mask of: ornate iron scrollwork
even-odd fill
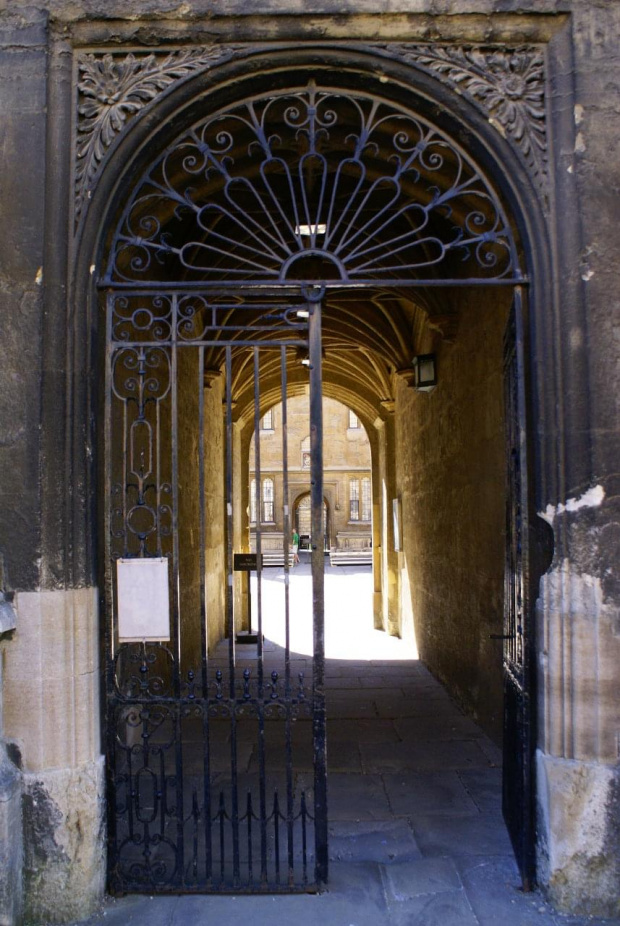
[[[434,278],[440,266],[442,279],[514,280],[520,278],[516,250],[508,220],[496,192],[475,164],[455,142],[423,118],[371,94],[318,87],[312,80],[306,87],[249,100],[206,118],[175,140],[140,181],[127,206],[115,234],[106,278],[108,283],[183,280],[187,283],[216,283],[221,286],[304,283],[319,279],[346,285]]]
[[[432,73],[476,104],[500,133],[511,141],[522,156],[538,186],[544,188],[547,178],[547,145],[545,99],[545,62],[542,47],[524,46],[513,49],[502,49],[495,47],[484,47],[428,44],[418,45],[389,43],[374,48],[383,50],[391,58],[396,58]]]
[[[97,183],[103,162],[110,147],[140,112],[181,81],[229,60],[265,50],[267,45],[226,44],[145,53],[114,51],[81,53],[78,58],[77,136],[75,166],[75,217],[79,220]],[[507,48],[438,44],[376,43],[350,46],[399,60],[430,73],[474,102],[523,157],[539,187],[544,188],[547,174],[547,144],[545,114],[545,68],[543,50],[537,46]]]

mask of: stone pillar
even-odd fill
[[[539,747],[537,758],[539,813],[539,877],[554,904],[563,910],[598,916],[619,916],[620,912],[620,710],[617,681],[620,658],[620,613],[608,596],[611,575],[601,577],[587,570],[584,553],[595,568],[598,547],[605,537],[594,525],[597,519],[586,506],[554,521],[558,535],[572,535],[574,548],[578,539],[581,555],[558,562],[542,579],[538,611],[539,641]],[[602,499],[602,491],[589,491],[590,500]]]
[[[103,896],[105,878],[104,767],[100,739],[97,590],[93,588],[18,593],[16,597],[17,626],[5,666],[4,697],[5,735],[21,758],[23,781],[24,885],[24,919],[35,922],[59,923],[84,918],[97,908]]]
[[[253,422],[246,423],[244,418],[240,418],[233,424],[233,551],[238,552],[248,552],[250,548],[249,539],[249,456],[250,444],[253,432]],[[237,630],[250,630],[249,593],[250,572],[239,572],[234,574],[234,604],[237,626]]]
[[[381,506],[381,550],[382,580],[381,584],[382,596],[382,626],[389,633],[396,636],[400,635],[399,613],[398,555],[394,547],[392,503],[396,497],[396,456],[394,410],[394,402],[382,402],[389,416],[378,429],[379,439],[379,471]]]
[[[373,570],[373,613],[374,629],[385,630],[383,619],[382,588],[382,506],[381,502],[382,494],[382,486],[380,460],[380,446],[379,433],[383,428],[383,421],[379,417],[367,431],[371,447],[372,520],[372,548]]]
[[[0,592],[0,874],[0,926],[16,926],[21,920],[23,897],[22,871],[23,867],[22,792],[22,776],[8,755],[4,738],[3,715],[3,676],[4,638],[16,628],[16,614],[11,604]]]

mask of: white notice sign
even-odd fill
[[[166,641],[170,639],[168,558],[142,558],[140,559],[117,559],[117,590],[119,642]]]

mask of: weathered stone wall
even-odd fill
[[[32,589],[38,584],[41,528],[39,470],[40,465],[41,361],[41,344],[44,273],[43,247],[46,176],[46,17],[43,11],[33,10],[24,17],[0,15],[0,120],[3,126],[2,159],[3,166],[0,172],[0,199],[2,214],[0,234],[0,367],[2,374],[0,397],[0,553],[4,556],[7,577],[13,588]],[[56,485],[55,491],[63,492],[63,485]]]
[[[418,393],[400,382],[397,395],[397,439],[398,485],[402,503],[404,551],[400,556],[404,587],[410,590],[410,608],[402,601],[404,623],[412,617],[421,657],[455,697],[497,741],[501,738],[502,712],[501,641],[491,640],[490,633],[502,633],[503,608],[504,530],[504,465],[502,347],[509,294],[483,290],[463,295],[459,300],[460,320],[455,343],[437,342],[438,385],[432,393]],[[424,353],[433,346],[431,331],[417,349]]]
[[[24,592],[16,595],[17,627],[5,660],[4,693],[5,732],[13,755],[22,770],[23,786],[25,917],[32,922],[64,922],[78,917],[98,903],[103,891],[105,876],[104,777],[99,724],[100,710],[99,641],[96,590],[79,589],[71,591]]]

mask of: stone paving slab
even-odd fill
[[[326,679],[326,689],[330,692],[337,692],[343,690],[347,690],[351,689],[356,690],[363,688],[363,679],[362,679],[356,675],[341,675],[332,677]]]
[[[389,908],[389,926],[479,926],[479,922],[472,909],[465,892],[461,890],[456,892],[420,895],[402,904],[391,904]],[[515,921],[508,926],[519,926]]]
[[[503,856],[512,857],[512,849],[506,828],[501,817],[494,813],[477,813],[470,816],[444,815],[435,814],[427,815],[420,813],[412,821],[414,835],[424,855],[431,856],[441,855],[452,856]]]
[[[332,822],[329,827],[329,844],[330,858],[339,861],[373,861],[385,863],[391,863],[395,861],[405,861],[421,858],[421,853],[414,839],[411,827],[406,820],[389,820],[387,821],[343,822]]]
[[[372,745],[362,744],[360,749],[364,771],[372,772],[394,772],[405,770],[484,768],[488,767],[488,760],[475,741],[463,740],[415,740],[392,744],[376,744]]]
[[[384,666],[382,675],[377,672],[363,673],[360,679],[360,686],[364,688],[372,688],[393,690],[397,688],[411,688],[416,690],[425,691],[433,685],[433,680],[421,676],[414,672],[403,673],[402,668],[397,668],[392,671]]]
[[[360,745],[366,743],[398,743],[400,738],[391,719],[381,718],[338,718],[330,717],[327,722],[328,756],[333,744],[339,742],[353,742]]]
[[[326,698],[326,703],[328,715],[333,718],[344,718],[359,719],[377,717],[377,711],[373,702],[351,700],[333,699],[328,695]]]
[[[415,820],[420,814],[438,816],[446,815],[451,818],[457,815],[471,816],[478,814],[478,809],[455,771],[436,771],[432,772],[403,772],[399,774],[387,774],[382,776],[392,813],[397,816],[410,816]]]
[[[502,769],[497,768],[458,770],[458,775],[465,788],[481,812],[495,813],[499,816],[501,815],[502,795]]]
[[[391,816],[388,801],[381,776],[377,775],[336,773],[329,776],[328,806],[330,820],[337,821],[386,820]]]
[[[449,891],[460,891],[463,885],[453,861],[447,858],[422,858],[417,860],[408,862],[399,862],[382,868],[383,877],[387,895],[389,901],[406,901],[420,895],[437,893]]]
[[[335,741],[329,743],[328,760],[328,772],[362,772],[362,764],[359,749],[354,741],[341,742]],[[293,744],[292,753],[293,768],[300,770],[307,770],[313,768],[314,756],[313,744],[310,740]],[[286,753],[283,744],[280,748],[272,748],[267,750],[267,761],[268,767],[277,770],[282,770],[286,768]],[[254,746],[248,768],[250,772],[257,772],[259,767],[259,753],[258,746]]]
[[[394,718],[393,724],[400,739],[404,741],[448,739],[486,739],[482,730],[470,719],[466,716],[455,713],[438,723],[436,717],[423,714],[415,716]],[[484,754],[488,757],[486,750]]]
[[[384,698],[375,697],[375,712],[377,716],[391,719],[417,716],[421,715],[435,717],[449,718],[455,716],[455,706],[446,696],[438,695],[426,698],[394,697],[390,695]]]
[[[489,764],[501,769],[503,762],[502,750],[498,746],[493,743],[486,737],[485,737],[480,740],[480,747],[488,758]]]
[[[514,924],[521,926],[540,926],[541,922],[554,922],[554,911],[544,900],[538,892],[525,893],[521,890],[519,874],[514,858],[479,857],[455,859],[455,864],[459,872],[469,900],[481,926],[495,926],[499,923]]]

